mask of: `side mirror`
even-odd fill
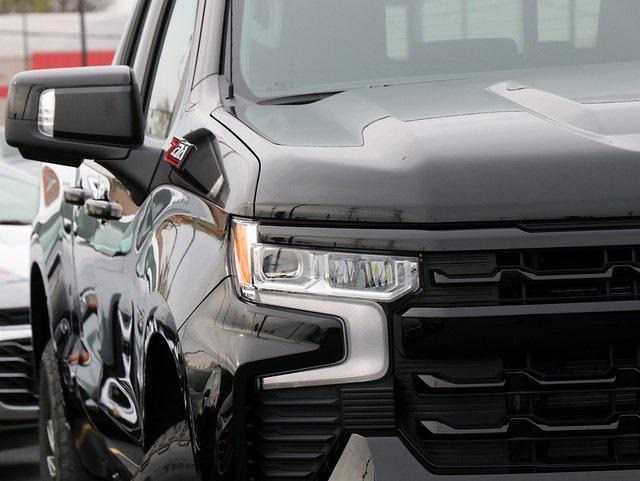
[[[107,161],[125,159],[130,151],[144,143],[144,120],[141,97],[133,72],[128,66],[109,66],[29,71],[17,74],[10,83],[5,130],[6,139],[9,144],[19,149],[23,157],[33,160],[77,167],[85,158]]]

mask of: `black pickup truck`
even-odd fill
[[[31,318],[40,389],[41,447],[44,479],[260,481],[625,480],[640,479],[640,1],[630,0],[151,0],[138,3],[113,66],[21,73],[11,81],[5,136],[25,157],[49,163],[46,199],[32,235]],[[56,174],[59,164],[77,168],[76,180],[67,185]]]

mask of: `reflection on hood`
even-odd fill
[[[273,143],[284,146],[313,147],[362,147],[365,143],[364,130],[378,121],[389,118],[406,123],[428,119],[459,118],[488,113],[521,112],[528,110],[502,95],[489,92],[491,88],[505,83],[525,85],[553,96],[577,103],[599,104],[607,102],[623,104],[640,99],[640,93],[636,81],[640,67],[640,62],[622,63],[490,73],[481,75],[392,85],[384,87],[353,89],[306,105],[277,105],[251,104],[238,111],[239,118]]]

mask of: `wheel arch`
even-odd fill
[[[146,340],[143,373],[143,437],[145,450],[149,449],[157,439],[161,436],[170,428],[182,421],[187,421],[193,434],[189,409],[188,392],[185,373],[181,358],[177,337],[167,331],[166,327],[162,325],[156,325]]]
[[[30,273],[30,321],[32,333],[34,368],[37,375],[39,375],[40,361],[45,348],[48,342],[51,338],[51,327],[48,297],[45,280],[40,266],[35,261],[32,265]]]

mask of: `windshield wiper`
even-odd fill
[[[329,92],[310,93],[289,95],[265,99],[257,102],[259,105],[301,105],[310,104],[344,92],[345,91],[333,91]]]

